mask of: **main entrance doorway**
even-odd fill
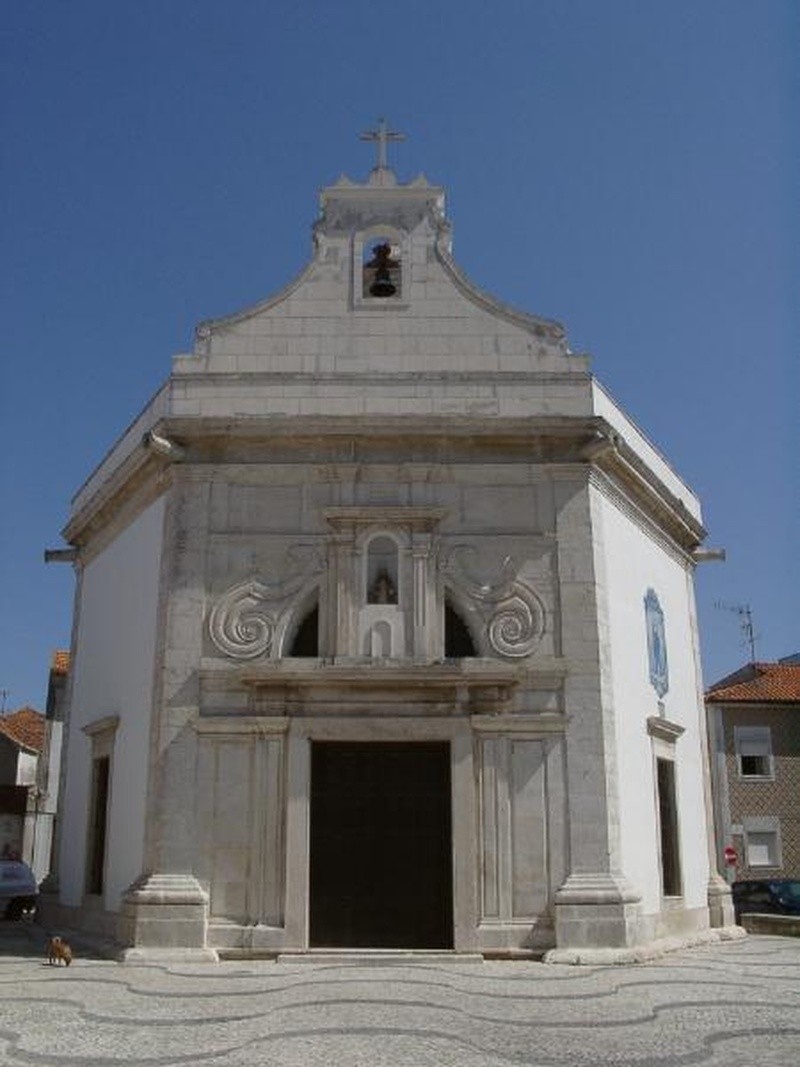
[[[312,947],[453,948],[450,751],[448,743],[360,743],[312,742],[310,865],[310,942]]]

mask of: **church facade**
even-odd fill
[[[322,191],[311,262],[293,284],[254,308],[200,325],[192,355],[176,357],[169,379],[76,495],[64,536],[74,549],[78,577],[55,916],[109,932],[125,947],[127,960],[367,949],[417,949],[505,955],[545,952],[554,960],[630,959],[664,945],[717,936],[732,924],[728,892],[715,867],[693,584],[696,553],[704,536],[698,500],[568,347],[560,324],[511,309],[475,287],[454,263],[443,191],[422,177],[401,185],[387,165],[381,127],[378,163],[364,184],[344,178]]]

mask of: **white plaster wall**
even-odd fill
[[[67,778],[65,790],[60,865],[62,903],[79,905],[84,892],[92,743],[81,728],[107,716],[119,716],[119,724],[113,743],[104,906],[117,911],[122,891],[141,873],[157,615],[164,508],[163,496],[137,517],[105,550],[89,563],[82,573],[69,728]]]
[[[652,740],[647,731],[647,717],[659,715],[657,695],[650,682],[644,602],[648,588],[654,588],[664,612],[670,687],[663,699],[665,718],[686,728],[675,744],[676,779],[684,902],[686,908],[705,907],[708,871],[700,732],[702,711],[698,705],[691,617],[693,607],[688,595],[685,565],[654,541],[633,520],[594,488],[601,511],[604,535],[605,587],[600,591],[610,619],[610,646],[608,657],[617,727],[617,759],[619,779],[621,856],[624,874],[643,895],[645,913],[661,911],[657,814]]]

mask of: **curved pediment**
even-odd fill
[[[445,214],[445,191],[421,176],[406,185],[384,179],[360,184],[343,177],[320,193],[321,213],[313,227],[314,245],[312,260],[297,277],[277,293],[250,307],[198,325],[193,359],[178,358],[175,374],[217,373],[222,374],[289,373],[307,376],[330,374],[364,375],[432,372],[444,375],[524,373],[584,373],[587,361],[568,352],[564,328],[554,321],[509,307],[471,282],[452,257],[450,224]],[[375,277],[382,269],[385,279]]]

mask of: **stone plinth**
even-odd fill
[[[203,960],[214,962],[218,959],[217,953],[206,946],[208,919],[208,896],[194,877],[187,874],[150,874],[144,876],[130,887],[123,897],[122,915],[119,922],[121,939],[130,946],[122,954],[123,961],[128,963]]]
[[[642,940],[642,908],[640,896],[621,877],[599,872],[571,875],[555,896],[556,949],[546,955],[547,962],[572,962],[573,952],[602,947],[608,950],[627,950]],[[561,959],[562,950],[569,958]]]
[[[735,921],[731,890],[727,883],[718,875],[714,875],[709,880],[707,894],[710,924],[712,928],[722,928],[732,926]]]

